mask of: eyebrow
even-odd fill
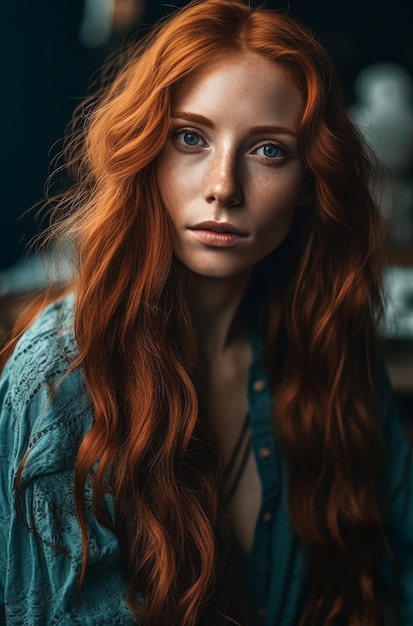
[[[252,135],[257,134],[275,133],[286,134],[297,137],[297,133],[287,127],[280,125],[261,125],[250,128],[248,132]],[[194,113],[182,111],[176,111],[172,113],[172,117],[182,119],[191,122],[200,124],[212,129],[214,128],[214,123],[208,118],[202,115]]]

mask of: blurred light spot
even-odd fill
[[[112,32],[113,0],[85,0],[84,13],[82,22],[80,26],[78,36],[81,43],[88,48],[97,48],[105,45],[108,41]]]

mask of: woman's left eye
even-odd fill
[[[285,156],[285,153],[280,146],[275,144],[269,143],[261,146],[254,151],[261,156],[271,159],[279,158]]]

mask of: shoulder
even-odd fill
[[[70,456],[70,466],[77,451],[77,444],[91,424],[92,411],[82,370],[70,368],[77,351],[73,327],[74,297],[69,296],[48,306],[21,337],[5,367],[1,378],[0,389],[1,413],[0,425],[3,441],[7,441],[8,452],[13,454],[15,464],[19,464],[26,452],[25,479],[40,469],[39,465],[57,468],[61,463],[65,464],[65,456]]]
[[[411,448],[411,443],[408,438],[404,421],[400,412],[390,377],[384,364],[381,361],[378,366],[376,382],[377,389],[376,394],[378,405],[378,416],[383,439],[383,442],[386,453],[386,461],[391,464],[385,471],[390,471],[394,474],[395,470],[403,463],[411,464],[412,457]]]
[[[395,422],[402,422],[401,417],[397,406],[396,397],[389,374],[383,362],[381,361],[377,365],[376,386],[377,391],[376,396],[378,401],[379,415],[383,428],[392,428]]]
[[[44,376],[48,377],[53,376],[53,371],[58,365],[66,369],[76,353],[76,345],[73,328],[74,297],[71,295],[63,299],[55,302],[45,308],[21,337],[16,346],[5,367],[2,378],[6,377],[21,387],[23,394],[27,391],[33,392],[39,381]]]
[[[384,462],[383,469],[384,491],[393,502],[391,506],[394,508],[396,499],[399,503],[403,500],[404,516],[408,515],[406,510],[410,510],[409,517],[411,524],[413,520],[413,467],[412,444],[407,435],[406,429],[396,401],[390,378],[384,366],[381,363],[378,374],[378,389],[379,415],[384,447]]]

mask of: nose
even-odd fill
[[[205,194],[205,198],[208,203],[215,203],[222,206],[236,206],[241,204],[243,200],[243,196],[240,167],[238,162],[236,154],[229,150],[222,150],[211,157],[211,161],[206,173]]]

